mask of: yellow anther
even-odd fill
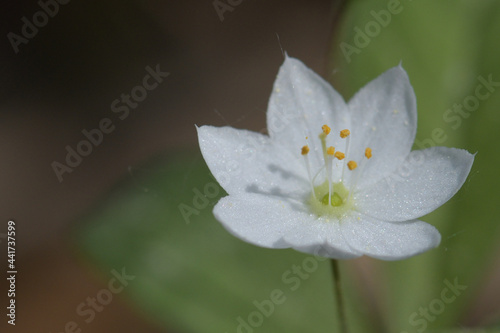
[[[347,165],[349,169],[349,170],[353,170],[357,168],[357,164],[356,162],[351,160],[351,161],[348,162]]]
[[[326,135],[328,135],[329,134],[331,130],[329,126],[325,124],[325,125],[322,126],[323,133]]]
[[[308,154],[310,150],[308,146],[306,145],[302,147],[301,153],[302,155],[306,155]]]
[[[345,154],[339,151],[336,151],[334,155],[338,160],[341,160],[345,158]]]
[[[372,156],[372,149],[368,147],[368,148],[365,149],[365,155],[367,159],[370,159]]]
[[[345,138],[349,136],[350,135],[350,131],[347,129],[343,129],[345,130],[340,131],[340,136],[341,138]]]
[[[333,156],[335,152],[335,148],[332,146],[330,146],[327,150],[327,154],[330,155],[332,155]]]

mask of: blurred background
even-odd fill
[[[224,192],[220,187],[203,208],[195,208],[193,191],[214,183],[198,151],[195,125],[209,124],[265,131],[265,114],[270,91],[285,51],[330,81],[348,100],[358,89],[385,70],[402,62],[418,95],[419,125],[415,150],[436,145],[464,148],[478,155],[465,187],[446,205],[423,219],[439,228],[444,239],[440,248],[403,262],[390,263],[364,258],[342,263],[348,299],[350,325],[355,332],[409,332],[484,327],[494,331],[500,326],[500,247],[498,154],[500,93],[500,56],[500,4],[493,0],[263,1],[69,1],[46,0],[7,2],[1,12],[2,26],[0,92],[0,189],[0,237],[6,236],[8,220],[16,221],[17,307],[16,327],[9,326],[2,314],[1,331],[38,332],[71,332],[73,323],[84,332],[237,332],[240,321],[256,310],[253,300],[262,301],[276,288],[288,291],[287,302],[251,331],[260,332],[323,332],[336,324],[328,264],[321,262],[297,291],[290,291],[281,276],[294,265],[300,265],[307,256],[290,250],[271,251],[250,246],[230,237],[211,216],[211,207]],[[430,319],[419,314],[419,309],[436,303],[447,281],[457,280],[468,288]],[[109,294],[110,283],[124,268],[132,277],[123,292]],[[96,133],[96,128],[107,129],[90,149],[80,143],[87,133]],[[68,150],[90,152],[68,167]],[[0,282],[2,309],[8,305],[7,284],[4,278]],[[7,271],[6,240],[1,237],[2,269]],[[187,220],[179,207],[183,204],[196,210]],[[474,100],[479,85],[488,98]],[[95,298],[102,305],[91,309],[87,298]]]

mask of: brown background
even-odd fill
[[[197,142],[194,124],[226,125],[257,130],[264,128],[267,101],[275,75],[283,59],[282,49],[302,60],[317,72],[325,74],[328,49],[339,1],[244,1],[220,21],[211,1],[135,1],[123,2],[112,0],[104,3],[97,1],[73,1],[59,7],[59,13],[15,54],[7,38],[2,38],[0,109],[0,224],[12,219],[17,223],[17,317],[15,330],[7,326],[8,331],[27,332],[62,332],[66,323],[73,320],[81,322],[75,312],[76,307],[88,297],[94,297],[106,284],[67,240],[73,224],[119,180],[129,177],[134,167],[153,155],[182,147],[195,147]],[[157,64],[170,74],[124,121],[115,123],[116,127],[71,174],[65,174],[61,184],[50,166],[53,161],[64,162],[66,144],[74,147],[83,137],[80,131],[94,129],[102,118],[113,117],[110,107],[112,101],[142,82],[146,65],[154,68]],[[81,326],[84,332],[162,332],[153,323],[145,323],[122,298],[117,297],[88,325]],[[10,1],[2,11],[2,36],[10,32],[20,34],[23,15],[30,19],[40,8],[35,1]],[[2,278],[0,285],[2,304],[6,304],[4,292],[7,286]],[[3,318],[0,327],[7,327]]]

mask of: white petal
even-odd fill
[[[284,242],[290,244],[290,246],[299,251],[336,259],[349,259],[361,256],[363,254],[350,247],[342,235],[339,221],[327,221],[319,219],[314,221],[308,221],[298,224],[284,236]]]
[[[268,130],[272,139],[280,143],[293,152],[299,152],[301,147],[308,144],[311,150],[309,154],[311,161],[312,169],[317,171],[320,167],[324,165],[322,151],[318,135],[322,132],[321,127],[325,124],[331,127],[332,132],[327,141],[328,146],[332,145],[338,149],[343,149],[345,142],[341,140],[338,134],[340,130],[350,127],[349,117],[345,103],[341,95],[336,92],[328,83],[297,59],[286,57],[284,64],[280,68],[269,102],[267,114],[267,122]],[[309,140],[304,139],[309,136]]]
[[[469,173],[475,156],[462,149],[439,147],[433,147],[423,150],[413,151],[401,167],[391,176],[381,180],[376,184],[360,192],[355,198],[358,210],[366,214],[382,220],[393,221],[402,221],[415,219],[429,213],[446,202],[461,188]]]
[[[245,130],[239,130],[229,127],[223,127],[201,126],[198,130],[200,148],[203,156],[211,172],[223,188],[230,194],[235,194],[248,192],[278,195],[286,195],[297,198],[301,197],[310,190],[306,168],[299,150],[297,156],[293,156],[287,151],[275,147],[268,136],[258,133]]]
[[[404,160],[410,152],[415,136],[417,123],[416,100],[414,92],[407,75],[403,68],[399,66],[387,71],[361,89],[348,103],[351,117],[351,139],[348,159],[359,162],[364,156],[365,148],[370,147],[373,152],[373,158],[364,161],[363,173],[357,183],[357,188],[363,188],[376,182],[383,177],[393,172]]]
[[[309,213],[307,207],[300,203],[283,198],[279,198],[256,194],[230,195],[221,199],[214,208],[214,215],[224,226],[229,232],[245,241],[262,247],[275,248],[293,248],[300,251],[321,256],[339,259],[347,259],[361,256],[355,251],[345,242],[341,234],[338,221],[329,221],[319,220],[317,216]]]
[[[258,194],[242,194],[227,196],[221,199],[216,205],[213,212],[216,219],[220,221],[229,232],[245,241],[262,247],[275,248],[288,248],[292,245],[282,241],[282,239],[288,232],[299,224],[306,224],[314,221],[315,217],[307,212],[301,204],[290,200],[277,198]]]
[[[351,216],[352,217],[342,221],[341,226],[343,236],[352,247],[364,254],[368,256],[383,260],[398,260],[407,258],[426,251],[439,245],[441,238],[440,234],[436,228],[424,222],[416,220],[397,223],[382,221],[360,214]]]

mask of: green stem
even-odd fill
[[[348,333],[347,325],[346,322],[345,309],[344,305],[342,292],[341,288],[340,273],[337,260],[331,259],[332,272],[333,278],[333,284],[335,296],[337,303],[338,317],[340,321],[341,333]]]

